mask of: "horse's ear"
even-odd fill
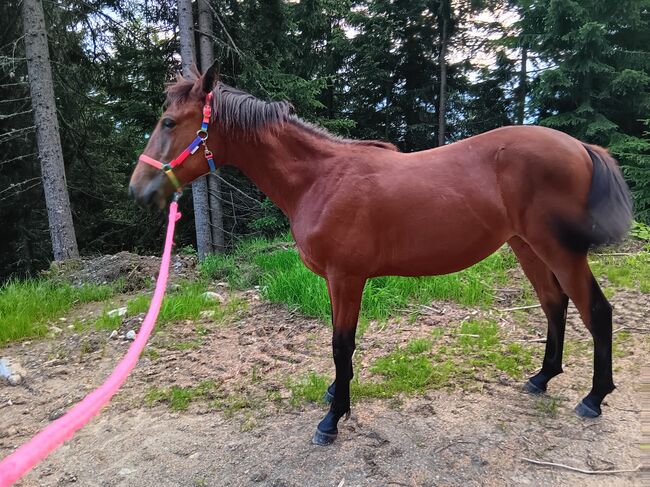
[[[219,80],[220,65],[219,61],[215,61],[204,73],[202,77],[202,88],[204,93],[210,93],[214,87]]]

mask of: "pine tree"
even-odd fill
[[[541,124],[562,130],[580,139],[608,147],[619,158],[630,181],[637,201],[637,215],[646,220],[650,219],[650,140],[647,133],[647,119],[650,110],[650,0],[576,0],[569,2],[561,0],[541,1],[524,1],[524,16],[529,15],[539,29],[537,36],[532,36],[534,48],[546,58],[549,68],[543,71],[535,89],[534,96]]]

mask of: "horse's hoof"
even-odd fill
[[[334,397],[327,389],[324,394],[322,399],[325,403],[329,404],[333,401]]]
[[[544,394],[546,391],[540,388],[533,383],[529,379],[523,386],[523,391],[530,394],[539,395]]]
[[[576,406],[574,410],[576,414],[580,417],[587,418],[595,418],[601,415],[600,408],[596,409],[587,405],[583,400]]]
[[[337,437],[337,433],[332,434],[321,432],[318,428],[312,439],[312,444],[322,446],[327,446],[332,444]]]

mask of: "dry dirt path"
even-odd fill
[[[158,332],[152,342],[156,351],[143,358],[127,384],[103,413],[23,479],[20,486],[56,486],[72,484],[86,486],[341,486],[588,485],[593,486],[642,485],[637,473],[591,476],[528,464],[523,457],[597,470],[635,468],[640,462],[641,423],[638,384],[640,370],[650,357],[648,334],[633,332],[618,346],[615,361],[617,390],[608,397],[602,418],[587,420],[576,418],[571,409],[589,389],[591,374],[590,342],[574,311],[570,313],[566,338],[579,346],[565,357],[565,373],[552,382],[549,389],[555,400],[549,403],[521,392],[520,383],[503,375],[394,400],[363,400],[354,405],[351,420],[341,424],[339,439],[327,449],[310,445],[310,436],[327,407],[322,404],[290,405],[286,379],[303,377],[309,371],[331,375],[328,326],[290,313],[280,306],[265,304],[249,293],[246,298],[249,304],[230,324],[212,327],[209,321],[179,323]],[[6,347],[1,354],[18,360],[27,370],[26,382],[19,387],[0,386],[0,456],[5,456],[100,383],[127,349],[126,342],[107,339],[108,332],[71,333],[66,331],[59,337]],[[368,376],[368,366],[375,357],[387,354],[410,339],[431,336],[432,327],[447,328],[469,316],[496,315],[508,341],[530,340],[545,334],[544,318],[538,309],[501,314],[462,308],[445,302],[443,315],[425,313],[414,320],[392,320],[387,324],[371,324],[362,339],[356,359],[361,380]],[[205,379],[215,380],[223,397],[245,397],[247,401],[240,411],[225,410],[200,399],[191,403],[188,410],[176,413],[163,403],[148,407],[144,399],[151,387],[192,386]],[[616,328],[646,329],[650,296],[623,290],[614,296]],[[535,349],[536,363],[541,355],[544,344],[525,342]]]

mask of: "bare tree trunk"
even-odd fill
[[[221,187],[220,180],[216,174],[209,174],[207,178],[210,224],[211,233],[212,251],[219,254],[225,250],[225,242],[223,228],[223,210],[221,202]],[[201,68],[204,73],[214,62],[213,41],[210,36],[213,35],[213,22],[212,13],[208,0],[198,0],[199,24],[200,37],[199,46]]]
[[[447,72],[446,55],[448,40],[448,14],[443,6],[446,3],[442,1],[439,15],[442,16],[441,23],[441,43],[439,55],[440,75],[440,88],[439,95],[438,118],[438,146],[442,146],[445,144],[446,126],[446,112],[447,90]]]
[[[41,0],[23,0],[22,6],[25,37],[25,47],[31,96],[36,128],[36,135],[41,165],[41,170],[54,258],[56,260],[63,260],[79,256],[66,182],[65,171],[58,125],[44,14]]]
[[[209,220],[208,193],[207,178],[203,177],[196,180],[192,183],[192,193],[193,199],[198,256],[201,261],[211,252],[212,247]],[[180,46],[181,61],[183,74],[185,77],[189,77],[191,73],[191,66],[195,64],[194,47],[194,25],[191,0],[178,0],[178,11]]]
[[[522,46],[521,61],[521,67],[519,76],[518,97],[518,112],[517,123],[523,125],[525,121],[525,111],[527,91],[527,47],[524,43]]]

